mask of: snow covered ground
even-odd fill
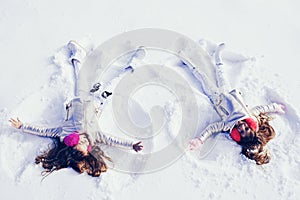
[[[76,1],[0,0],[0,51],[1,59],[0,90],[2,94],[0,101],[0,176],[1,198],[6,199],[149,199],[157,198],[186,199],[300,199],[300,156],[299,152],[300,142],[300,112],[299,99],[300,80],[298,76],[298,58],[300,51],[299,42],[300,26],[298,21],[300,4],[297,0],[253,1],[222,0],[202,1],[195,0],[181,1],[177,0],[125,1],[98,1],[94,0]],[[173,30],[189,37],[212,53],[212,46],[225,41],[227,47],[223,58],[227,65],[226,76],[234,87],[242,89],[246,102],[251,106],[267,103],[272,101],[284,103],[287,109],[285,115],[276,116],[272,123],[277,133],[276,138],[271,141],[268,148],[272,156],[271,162],[263,166],[258,166],[239,155],[240,147],[223,135],[219,135],[215,138],[217,142],[213,149],[205,157],[201,151],[187,152],[178,160],[165,168],[151,173],[139,174],[131,174],[110,170],[99,178],[94,178],[66,169],[53,173],[41,182],[41,167],[34,164],[34,158],[50,144],[50,139],[41,138],[21,133],[11,128],[8,122],[8,118],[19,116],[23,121],[47,125],[58,125],[64,118],[64,104],[72,89],[69,66],[64,59],[67,53],[64,45],[71,39],[84,40],[96,47],[117,34],[140,28],[157,28]],[[201,94],[196,92],[200,118],[199,131],[216,118],[206,99]],[[170,134],[176,130],[176,121],[179,117],[175,107],[170,107],[167,114],[171,114],[165,131]],[[103,126],[107,131],[116,128],[108,116],[103,122]],[[191,86],[197,91],[196,81],[190,78]],[[202,148],[208,148],[214,141],[210,141]],[[111,102],[105,109],[111,109]],[[161,141],[163,146],[169,141]]]

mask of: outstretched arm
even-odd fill
[[[190,150],[194,150],[199,148],[203,142],[213,134],[222,132],[223,131],[225,126],[224,122],[218,122],[211,124],[207,126],[205,130],[200,133],[200,134],[190,141]]]
[[[60,127],[51,128],[41,127],[36,126],[28,124],[24,124],[18,119],[20,118],[15,119],[11,118],[9,121],[14,128],[21,129],[23,132],[35,135],[46,137],[58,137],[62,131],[62,128]]]
[[[134,142],[121,139],[115,137],[109,136],[108,135],[101,132],[97,132],[97,136],[96,141],[98,143],[102,143],[107,145],[119,147],[128,149],[132,149],[136,151],[137,152],[142,150],[143,146],[141,145],[141,141],[134,143]]]
[[[281,114],[285,113],[285,108],[283,104],[274,103],[270,103],[272,104],[257,106],[255,107],[251,110],[254,115],[257,116],[261,113],[281,113]]]

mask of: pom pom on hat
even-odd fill
[[[73,132],[64,138],[63,140],[66,145],[71,147],[76,146],[79,142],[80,137],[79,136],[78,132],[74,131],[76,132]]]

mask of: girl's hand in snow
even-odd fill
[[[190,146],[189,147],[190,150],[195,150],[199,148],[203,143],[201,140],[202,139],[196,138],[192,139],[191,139],[189,143]]]
[[[278,109],[276,109],[277,113],[284,114],[285,114],[285,106],[282,104],[277,104],[276,108]]]
[[[20,129],[22,125],[22,122],[18,119],[20,118],[15,119],[11,118],[9,121],[14,128]]]
[[[143,146],[141,145],[141,141],[138,142],[134,144],[133,145],[133,149],[137,152],[142,150]]]

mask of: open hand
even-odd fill
[[[10,120],[9,118],[9,121],[14,128],[20,129],[22,125],[22,122],[18,119],[20,118],[15,119],[11,118]]]
[[[144,147],[140,144],[143,142],[140,141],[134,144],[133,145],[133,149],[137,152],[142,150],[143,148]]]
[[[278,104],[277,112],[281,114],[285,114],[285,106],[282,104]]]
[[[203,143],[201,140],[202,139],[196,138],[192,139],[191,139],[189,143],[189,149],[191,150],[195,150],[199,148]]]

